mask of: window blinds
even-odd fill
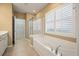
[[[70,4],[68,5],[67,5],[62,8],[58,10],[56,10],[56,31],[60,32],[71,33],[72,32],[72,28],[73,26],[72,27],[73,23],[72,20],[73,22],[72,16],[73,18],[72,13],[73,15],[72,10],[72,5]]]
[[[62,7],[55,10],[52,10],[47,13],[46,12],[45,19],[45,32],[52,32],[50,33],[55,32],[58,33],[56,32],[65,33],[72,33],[73,31],[73,15],[72,17],[73,13],[73,8],[72,4],[67,4]]]

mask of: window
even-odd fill
[[[54,14],[56,13],[51,11],[44,16],[46,16],[45,19],[45,23],[46,23],[45,27],[46,25],[45,30],[47,32],[53,32],[54,30],[54,22],[55,18],[54,20],[55,16]]]
[[[72,33],[73,32],[72,27],[73,27],[72,24],[73,26],[72,20],[73,22],[72,16],[73,18],[72,13],[72,5],[68,5],[66,6],[65,6],[62,8],[56,11],[56,31],[61,32],[68,33]]]
[[[38,20],[34,20],[33,23],[33,33],[36,34],[40,33],[40,27],[41,23],[40,25],[40,19],[36,19]]]
[[[73,8],[72,4],[69,4],[65,5],[63,7],[55,9],[57,10],[52,10],[47,13],[46,12],[45,19],[45,31],[46,33],[50,33],[60,35],[64,35],[68,36],[71,35],[69,36],[73,36],[70,34],[73,34],[73,15],[72,17],[73,13]],[[69,35],[68,35],[68,34],[69,34]]]

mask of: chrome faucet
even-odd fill
[[[62,46],[60,45],[56,48],[55,53],[57,55],[59,51],[59,48]],[[60,53],[61,55],[62,57],[62,53]]]

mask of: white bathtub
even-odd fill
[[[45,36],[41,35],[34,35],[33,38],[33,45],[34,49],[38,52],[39,55],[44,56],[55,56],[54,52],[53,54],[51,50],[51,49],[55,50],[57,46],[61,45],[61,49],[58,51],[62,52],[60,54],[62,53],[63,56],[75,56],[76,54],[76,43],[71,42],[57,38],[44,35]]]

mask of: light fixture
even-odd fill
[[[36,13],[36,10],[33,10],[34,13]]]

